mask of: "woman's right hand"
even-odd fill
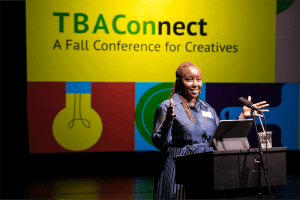
[[[172,121],[173,121],[176,116],[174,113],[173,103],[173,99],[171,98],[170,100],[170,104],[168,108],[167,109],[166,119],[168,123]]]

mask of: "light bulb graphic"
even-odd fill
[[[56,116],[53,122],[53,134],[55,139],[63,148],[74,151],[80,151],[85,150],[93,146],[99,139],[102,133],[103,128],[101,119],[97,112],[91,107],[91,82],[66,82],[66,107],[59,112]]]

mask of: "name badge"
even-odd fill
[[[204,117],[213,118],[211,112],[202,111],[202,114]]]

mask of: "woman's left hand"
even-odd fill
[[[240,118],[247,119],[250,117],[251,117],[251,108],[249,108],[245,106],[244,105],[242,113],[240,114]],[[261,112],[269,112],[269,110],[261,110],[261,109],[269,106],[269,104],[265,104],[266,102],[267,101],[263,101],[255,104],[252,104],[257,107]],[[258,114],[256,110],[255,112],[255,116],[262,117],[264,116],[259,114]],[[248,101],[252,102],[251,101],[251,96],[248,96]]]

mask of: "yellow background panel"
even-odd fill
[[[271,83],[275,81],[275,48],[276,0],[253,0],[249,1],[233,0],[161,1],[133,1],[103,0],[92,1],[72,0],[50,1],[28,0],[26,4],[27,56],[27,71],[28,81],[78,81],[101,82],[174,82],[175,72],[180,63],[188,61],[196,63],[200,67],[204,82],[267,82]],[[74,13],[83,13],[88,16],[87,24],[89,27],[86,33],[74,33]],[[120,46],[124,44],[155,44],[160,45],[159,51],[139,50],[123,51]],[[192,25],[191,32],[197,32],[196,36],[188,35],[186,28],[188,23],[193,21],[198,22],[202,19],[208,24],[203,26],[206,36],[200,35],[200,25]],[[99,14],[102,14],[109,32],[107,35],[102,28],[93,33]],[[128,32],[127,25],[132,20],[140,22],[140,32],[134,35]],[[171,27],[171,34],[167,36],[165,26],[161,35],[158,34],[158,22],[170,21]],[[97,49],[104,43],[108,44],[112,43],[116,44],[120,41],[119,50],[96,50],[94,46],[95,40]],[[54,12],[70,13],[68,17],[64,17],[64,32],[59,32],[59,16],[53,16]],[[184,22],[185,30],[179,30],[185,35],[175,35],[173,31],[173,24],[179,21]],[[143,34],[143,21],[153,21],[155,25],[155,35],[151,35],[151,28],[147,28],[147,34]],[[126,31],[126,34],[118,34],[114,32],[112,22],[114,17],[121,14],[127,17],[117,19],[117,28],[122,31]],[[237,52],[220,51],[226,45],[236,46]],[[197,45],[210,45],[210,52],[205,52],[203,47],[202,52],[197,50]],[[218,45],[218,51],[212,52],[211,44]],[[180,47],[173,52],[170,49],[170,44]],[[53,49],[58,39],[61,49],[57,47]],[[71,40],[67,49],[66,40]],[[193,48],[196,44],[195,52],[190,52]],[[83,25],[79,25],[79,30],[83,29]],[[79,44],[79,50],[73,49]],[[135,31],[135,24],[131,29]],[[169,47],[165,48],[168,41]]]

